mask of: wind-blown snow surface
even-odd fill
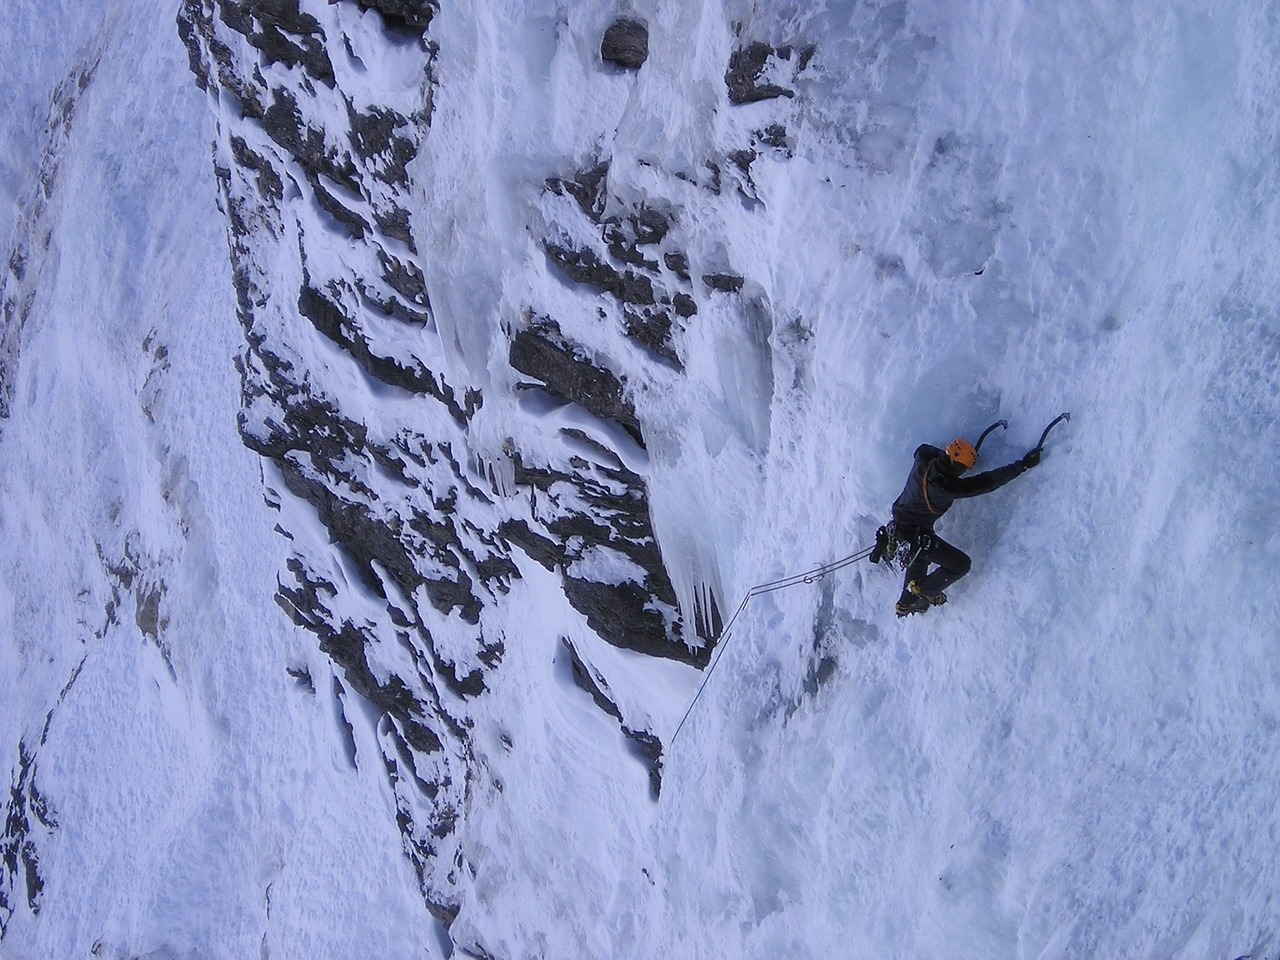
[[[974,571],[942,610],[897,622],[894,579],[865,565],[752,602],[678,742],[667,744],[662,796],[654,803],[613,722],[563,682],[554,624],[530,622],[491,681],[492,729],[510,731],[516,748],[478,745],[500,786],[474,792],[463,844],[473,877],[449,936],[497,957],[1275,957],[1280,949],[1280,660],[1276,587],[1280,361],[1280,11],[1262,0],[1232,4],[831,3],[826,5],[644,4],[651,58],[636,75],[599,67],[598,38],[617,11],[605,3],[452,5],[436,16],[437,108],[419,168],[432,300],[460,364],[483,365],[491,348],[467,309],[591,315],[521,231],[546,216],[537,190],[603,148],[614,196],[661,197],[674,209],[693,272],[745,276],[739,299],[703,287],[680,345],[684,375],[632,384],[652,458],[651,497],[659,541],[686,597],[698,579],[717,584],[728,610],[751,585],[843,556],[871,542],[919,441],[941,442],[1009,417],[984,448],[984,465],[1019,457],[1053,415],[1071,409],[1041,467],[990,497],[959,504],[940,531],[975,555]],[[20,868],[11,872],[2,949],[17,956],[114,956],[437,956],[449,950],[400,857],[392,804],[372,765],[351,765],[328,699],[298,690],[286,667],[327,684],[331,667],[270,601],[281,555],[254,461],[235,436],[234,301],[208,161],[209,130],[166,7],[4,14],[6,207],[31,255],[15,299],[32,304],[19,336],[4,331],[7,420],[0,423],[4,741],[43,883],[33,912]],[[789,98],[730,106],[723,79],[733,49],[750,39],[818,47]],[[634,667],[645,708],[672,730],[699,677],[683,666]],[[64,128],[52,87],[91,61],[98,64]],[[528,563],[517,596],[539,611],[556,578]],[[48,204],[35,202],[49,104],[56,161]],[[50,52],[29,74],[12,66],[25,45]],[[759,153],[744,172],[725,157],[748,146]]]
[[[7,313],[4,388],[11,393],[10,418],[0,423],[0,540],[0,725],[14,788],[5,823],[0,956],[32,959],[80,957],[421,956],[434,937],[392,817],[351,815],[380,799],[386,783],[357,775],[335,730],[329,698],[304,696],[285,669],[308,670],[317,686],[331,675],[314,642],[283,619],[272,599],[283,548],[263,499],[260,468],[235,431],[239,392],[232,360],[238,336],[226,243],[209,157],[210,125],[166,5],[120,4],[99,12],[69,3],[64,10],[20,6],[4,14],[5,128],[23,159],[14,243],[26,259],[25,282],[8,277],[5,307],[35,290],[24,326]],[[55,36],[74,46],[21,74],[23,48],[56,47]],[[47,113],[56,154],[39,167]]]

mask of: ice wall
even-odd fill
[[[989,498],[959,505],[940,530],[975,555],[975,570],[939,612],[897,623],[888,610],[898,585],[871,570],[761,603],[705,695],[695,736],[672,752],[666,834],[675,930],[698,933],[666,940],[700,955],[1005,956],[1269,956],[1275,951],[1274,813],[1277,595],[1264,574],[1276,561],[1273,459],[1277,430],[1275,222],[1274,14],[1262,6],[1125,8],[1080,12],[908,5],[854,7],[844,48],[863,58],[814,61],[822,86],[858,90],[855,100],[819,99],[797,138],[797,163],[787,170],[776,263],[813,327],[809,389],[777,396],[763,510],[749,566],[764,570],[778,558],[838,556],[865,539],[896,493],[914,443],[974,433],[998,415],[1013,423],[983,451],[995,464],[1020,455],[1059,408],[1075,412],[1040,468]],[[811,698],[805,692],[815,659],[836,657],[833,678]]]
[[[11,773],[0,882],[3,948],[20,956],[424,956],[1275,957],[1277,907],[1277,554],[1277,151],[1280,19],[1263,1],[1030,8],[1020,3],[636,3],[649,54],[638,69],[601,61],[599,43],[620,12],[604,2],[433,6],[428,45],[378,18],[431,5],[303,2],[296,7],[189,3],[212,95],[195,94],[169,13],[113,8],[105,24],[62,10],[32,42],[43,55],[3,115],[6,131],[35,131],[5,159],[25,183],[3,194],[31,268],[8,267],[3,364],[3,741]],[[731,609],[750,586],[866,547],[901,484],[913,448],[1010,420],[984,447],[983,467],[1017,458],[1067,408],[1042,466],[989,497],[959,504],[939,528],[976,561],[943,609],[897,621],[895,577],[865,565],[754,600],[678,740],[670,741],[707,651],[674,629]],[[434,573],[477,575],[475,622],[395,592],[433,553],[406,549],[392,569],[377,554],[423,517],[456,525],[478,553]],[[280,470],[318,452],[380,533],[344,552],[341,500],[292,496]],[[412,155],[307,152],[309,124],[324,147],[392,101],[417,138]],[[352,443],[302,428],[280,449],[264,449],[290,415],[291,385],[324,395]],[[269,344],[248,382],[280,373],[275,407],[251,391],[242,428],[267,454],[264,474],[232,427],[243,398],[229,356]],[[302,103],[296,138],[257,131],[235,85]],[[399,751],[406,719],[444,723],[449,756]],[[295,629],[275,606],[302,570],[318,601]],[[243,215],[234,265],[258,285],[237,300],[220,217]],[[421,303],[387,292],[407,277],[378,255],[422,269]],[[645,622],[660,658],[612,642]],[[224,209],[216,216],[207,142],[216,134]],[[433,375],[396,386],[383,377],[419,359]],[[322,627],[346,623],[361,641],[335,650]],[[13,51],[36,20],[26,8],[2,41]],[[369,172],[403,159],[405,178],[393,187]],[[619,616],[598,590],[630,595],[634,617]],[[367,300],[419,319],[411,336]],[[661,745],[664,779],[655,800],[650,772]]]

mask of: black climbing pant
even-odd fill
[[[909,592],[907,587],[913,580],[917,581],[920,591],[927,597],[935,596],[968,573],[971,567],[970,557],[962,551],[934,534],[928,534],[923,537],[923,545],[914,553],[905,570],[904,583],[904,596]],[[931,574],[928,568],[932,565],[937,567]]]

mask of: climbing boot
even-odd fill
[[[942,592],[931,595],[925,593],[921,588],[918,580],[912,580],[908,585],[908,591],[915,597],[931,606],[939,606],[947,602],[947,596]]]
[[[895,613],[900,618],[913,614],[925,612],[929,609],[929,603],[923,598],[905,591],[895,605]]]

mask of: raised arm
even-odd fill
[[[957,498],[967,498],[981,495],[994,491],[1022,474],[1028,469],[1038,464],[1039,456],[1037,451],[1032,451],[1019,460],[999,468],[970,476],[948,477],[943,479],[942,484],[947,491]]]

